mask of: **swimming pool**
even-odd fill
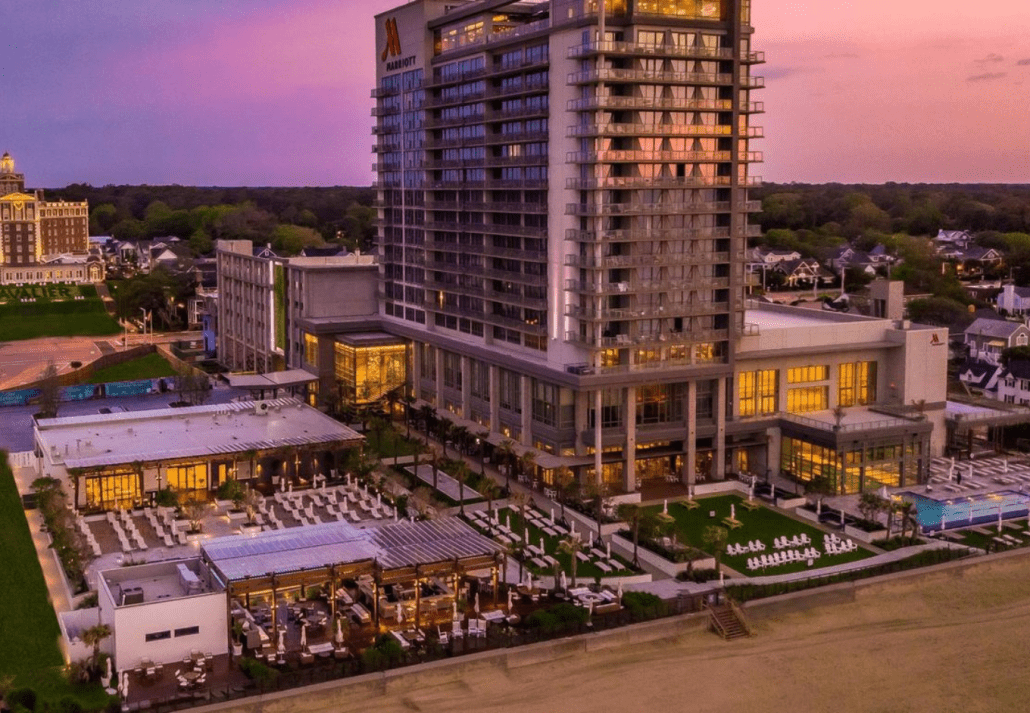
[[[908,491],[897,493],[905,500],[913,502],[917,509],[917,518],[923,532],[936,531],[943,529],[950,529],[997,522],[1000,508],[1003,519],[1028,516],[1030,512],[1030,496],[1018,491],[1007,490],[992,493],[938,500]]]

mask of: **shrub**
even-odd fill
[[[236,480],[231,478],[222,482],[219,486],[216,494],[218,499],[232,501],[236,507],[245,498],[245,491],[242,485]]]
[[[585,608],[577,606],[567,602],[563,602],[549,608],[538,610],[530,614],[526,620],[527,627],[538,629],[546,633],[552,633],[573,628],[586,622],[589,617],[589,611]]]
[[[651,593],[632,591],[624,593],[622,600],[622,605],[633,614],[639,615],[648,610],[661,613],[664,609],[664,604],[660,597]]]
[[[156,506],[163,507],[178,507],[178,494],[170,488],[166,487],[156,492],[154,501]]]
[[[379,669],[401,660],[403,652],[399,642],[391,635],[383,634],[373,644],[362,652],[362,661],[366,668]]]
[[[37,694],[33,689],[25,687],[13,690],[6,695],[5,701],[11,708],[17,710],[19,706],[24,709],[30,711],[35,711],[37,700]]]
[[[267,682],[277,677],[279,672],[269,667],[263,663],[252,658],[244,658],[239,661],[239,666],[244,675],[253,680],[259,682]]]
[[[678,574],[676,578],[680,581],[691,581],[697,583],[702,583],[717,579],[720,575],[716,569],[694,569],[691,571],[685,571]]]

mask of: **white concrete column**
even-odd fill
[[[726,417],[726,377],[721,377],[717,380],[716,407],[716,423],[717,429],[715,439],[715,458],[714,477],[719,480],[723,480],[726,475],[725,455],[726,451],[725,443],[726,437],[725,431]]]
[[[462,417],[467,419],[471,418],[471,405],[470,401],[471,397],[471,358],[466,355],[462,355],[460,360],[462,380],[461,399]]]
[[[521,427],[522,435],[520,442],[525,446],[532,446],[532,387],[531,377],[524,374],[520,376],[520,394],[522,411],[521,414]]]
[[[500,401],[499,392],[499,367],[491,363],[488,370],[490,413],[490,432],[500,432],[499,405]]]
[[[595,472],[595,484],[600,485],[602,481],[603,438],[602,429],[602,390],[598,389],[594,394],[594,401],[595,417],[594,428]]]
[[[697,396],[697,388],[696,381],[689,381],[687,391],[687,409],[686,452],[683,475],[680,481],[689,486],[695,485],[696,480],[696,461],[697,451],[696,447],[697,435],[696,402]]]
[[[636,387],[631,386],[626,388],[624,399],[624,419],[626,434],[624,449],[624,487],[627,492],[634,492],[637,488],[635,469],[636,459]]]

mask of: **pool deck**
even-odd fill
[[[1030,495],[1030,459],[1024,456],[993,456],[969,461],[954,461],[949,458],[934,458],[930,466],[930,478],[928,484],[910,485],[886,489],[889,495],[909,493],[940,501],[980,497],[994,493],[1017,492]],[[857,517],[862,517],[859,507],[860,494],[824,497],[825,504]],[[957,526],[949,525],[948,530],[961,529]],[[1018,514],[1019,519],[1027,516]]]

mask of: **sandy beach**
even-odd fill
[[[541,664],[510,668],[496,662],[479,662],[417,673],[388,683],[386,688],[359,685],[336,691],[331,704],[319,695],[266,703],[265,710],[414,711],[464,711],[577,712],[687,710],[694,711],[937,711],[981,712],[1027,709],[1026,667],[1030,646],[1030,594],[1026,582],[1030,564],[1024,555],[986,562],[971,569],[960,569],[874,585],[841,595],[839,603],[810,603],[811,608],[796,611],[790,606],[755,607],[751,617],[756,636],[728,643],[700,629],[666,639],[577,655]]]

